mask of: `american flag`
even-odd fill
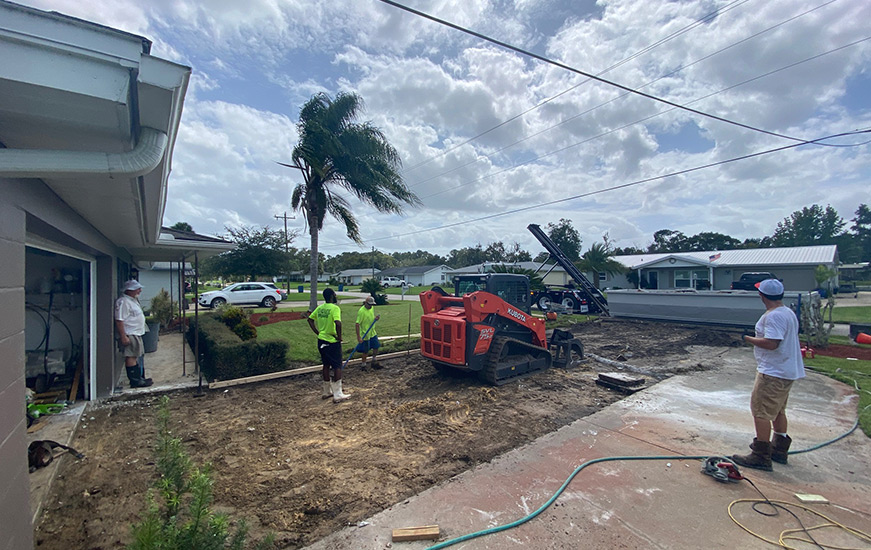
[[[721,253],[719,253],[709,256],[709,261],[713,262],[721,257]]]

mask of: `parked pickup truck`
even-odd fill
[[[757,290],[755,285],[760,282],[767,279],[778,279],[773,273],[767,272],[745,272],[740,276],[739,280],[731,282],[731,290]]]

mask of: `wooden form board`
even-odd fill
[[[440,529],[438,525],[432,525],[430,526],[423,526],[403,528],[393,529],[392,534],[392,541],[395,542],[407,541],[426,540],[437,540],[440,536]]]
[[[208,389],[216,389],[233,386],[269,380],[296,375],[319,372],[323,369],[321,365],[300,368],[236,379],[223,381],[216,381],[208,384]],[[409,350],[376,356],[380,359],[386,359],[419,353],[419,350]],[[349,365],[360,364],[361,358],[350,362]]]

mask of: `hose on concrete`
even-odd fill
[[[482,530],[445,541],[430,547],[425,550],[438,550],[479,537],[512,529],[533,519],[539,515],[554,503],[578,474],[585,468],[594,464],[615,461],[667,460],[671,461],[680,460],[705,460],[711,455],[649,455],[647,456],[616,456],[599,458],[588,461],[578,466],[567,478],[556,492],[539,508],[526,516],[508,524]],[[816,450],[836,442],[852,434],[857,428],[859,424],[859,418],[857,414],[857,419],[848,431],[837,437],[806,449],[788,451],[789,455],[804,453]]]

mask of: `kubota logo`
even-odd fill
[[[527,318],[523,313],[517,311],[510,308],[507,308],[507,314],[523,322],[526,322]]]

